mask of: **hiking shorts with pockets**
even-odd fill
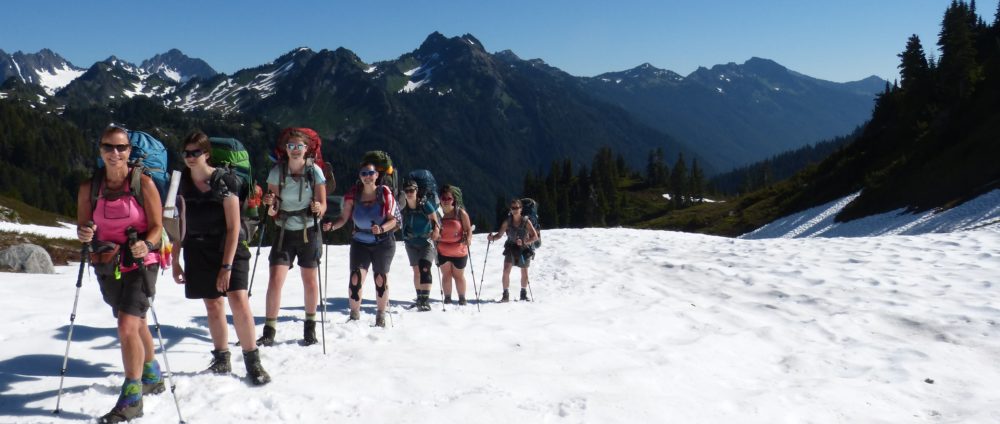
[[[159,269],[158,264],[152,264],[121,274],[121,279],[115,279],[114,274],[97,274],[97,278],[104,301],[111,306],[113,315],[117,318],[120,312],[145,319],[146,313],[150,306],[149,299],[155,295],[155,284]]]

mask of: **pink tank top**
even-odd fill
[[[455,213],[456,217],[442,219],[441,237],[437,245],[438,252],[443,256],[460,258],[468,255],[468,247],[462,241],[464,234],[463,226],[456,209]]]
[[[100,184],[99,195],[93,215],[93,221],[97,227],[95,236],[97,240],[111,242],[122,245],[126,244],[127,240],[126,229],[131,226],[141,235],[148,230],[148,224],[145,212],[134,196],[131,195],[129,181],[131,177],[127,175],[124,185],[125,192],[115,200],[105,199],[103,195],[105,181]],[[160,262],[158,252],[151,252],[144,258],[144,264],[147,265]],[[126,269],[122,268],[123,273],[135,268]]]

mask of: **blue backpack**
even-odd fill
[[[407,181],[414,181],[417,185],[417,206],[415,210],[404,209],[403,215],[415,214],[427,217],[424,212],[425,208],[435,209],[435,219],[439,221],[441,212],[439,199],[437,193],[437,186],[435,178],[429,170],[422,169],[418,169],[410,172],[407,176]],[[433,229],[431,222],[425,222],[424,225],[418,228],[413,228],[412,223],[417,221],[416,217],[404,216],[401,228],[404,240],[408,240],[427,237]],[[405,199],[401,194],[398,198]],[[404,199],[401,204],[406,204]]]
[[[165,203],[169,183],[167,150],[161,142],[146,132],[127,130],[131,147],[129,158],[129,167],[133,169],[130,187],[132,194],[142,207],[143,201],[140,182],[142,173],[150,176],[160,195],[161,205]],[[91,181],[91,200],[92,210],[96,207],[99,191],[100,182],[104,180],[105,165],[102,157],[98,156],[96,169]]]

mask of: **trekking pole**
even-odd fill
[[[441,273],[440,266],[438,263],[437,270],[439,277],[439,287],[441,296],[442,308],[442,312],[446,312],[445,297],[443,288],[444,286],[444,281]],[[437,242],[434,243],[435,251],[437,251]]]
[[[173,378],[167,354],[167,351],[163,340],[160,326],[155,309],[153,305],[153,299],[149,298],[150,310],[154,320],[154,327],[156,331],[161,351],[163,355],[167,378],[174,400],[180,424],[186,423],[183,419],[176,393],[176,384]]]
[[[477,292],[477,307],[480,302],[479,293],[483,292],[483,287],[482,287],[486,269],[486,265],[488,258],[488,254],[492,241],[488,238],[488,242],[486,252],[484,256],[484,263],[480,277],[479,288]],[[474,287],[476,283],[475,280],[473,280]],[[471,257],[470,260],[471,263]]]
[[[76,284],[76,292],[70,319],[70,325],[68,330],[67,341],[63,363],[60,373],[60,383],[57,398],[57,404],[53,413],[58,415],[61,411],[60,408],[61,396],[63,389],[64,380],[67,369],[68,361],[68,356],[72,337],[82,282],[83,275],[85,271],[90,248],[90,243],[83,243],[81,249],[81,261]],[[94,224],[91,220],[87,225],[92,229]]]
[[[251,275],[251,277],[248,289],[248,298],[252,296],[252,291],[253,283],[258,262],[261,248],[265,234],[268,215],[266,213],[262,221],[261,230],[259,234],[259,239]]]
[[[170,367],[166,349],[162,336],[161,329],[153,303],[153,297],[147,295],[147,299],[154,322],[154,328],[156,331],[166,370],[166,377],[172,393],[177,411],[180,424],[186,423],[183,419],[176,393],[176,385],[173,379]],[[131,257],[131,250],[125,253],[131,258],[133,263],[138,263],[140,275],[144,287],[148,285],[145,273],[146,269],[142,258]],[[132,245],[138,241],[137,231],[131,226],[126,229],[126,233],[128,238],[128,248],[130,249]]]
[[[325,327],[326,317],[326,308],[325,297],[321,280],[317,281],[317,287],[320,297],[320,302],[322,306],[321,319],[323,350],[324,356],[326,353]],[[318,216],[314,215],[314,225],[316,228],[316,235],[321,243],[323,243],[322,230],[318,220]],[[316,253],[316,258],[318,262],[322,259],[322,251],[318,250]],[[319,270],[317,268],[317,278],[320,280],[322,276]]]
[[[385,312],[389,317],[390,323],[390,327],[394,329],[394,323],[391,312],[391,303],[387,298],[387,309],[389,309]],[[385,274],[383,283],[385,296],[389,296],[387,295],[388,285],[387,276]],[[378,235],[373,235],[376,240],[376,244],[385,239],[385,236],[383,232],[381,239]],[[377,225],[373,219],[371,222],[372,226],[376,226]],[[376,291],[376,304],[378,301],[377,289]],[[376,283],[376,290],[377,288],[377,280]],[[393,237],[391,234],[389,237]],[[381,229],[381,225],[379,228]],[[395,240],[392,241],[395,242]]]
[[[476,285],[476,279],[474,269],[474,261],[472,257],[472,251],[471,246],[469,246],[468,253],[469,258],[468,262],[470,266],[469,265],[472,275],[472,280],[477,301],[476,305],[477,307],[477,312],[482,312],[479,304],[479,298],[480,298],[477,286]]]
[[[530,297],[530,301],[534,301],[535,299],[532,292],[530,284],[530,278],[529,278],[526,284],[529,292]],[[522,248],[520,254],[521,264],[525,264],[525,259],[523,251],[523,249]]]

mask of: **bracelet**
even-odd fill
[[[147,240],[143,240],[147,248],[148,253],[149,252],[153,252],[154,251],[154,247],[152,243]]]
[[[231,271],[232,269],[232,264],[224,263],[221,267],[222,269]]]

